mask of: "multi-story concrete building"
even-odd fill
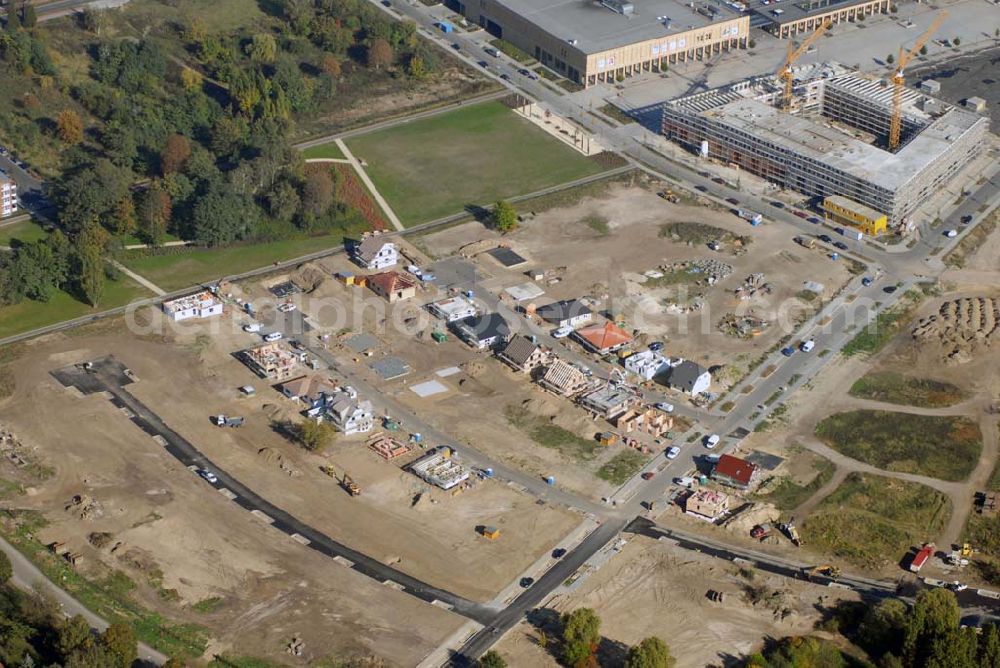
[[[989,131],[988,118],[911,90],[904,90],[902,109],[902,143],[895,153],[887,149],[893,92],[890,83],[850,71],[834,63],[804,68],[797,73],[795,87],[797,101],[790,112],[775,106],[781,95],[781,84],[772,77],[760,77],[674,100],[663,105],[662,132],[669,138],[697,150],[700,154],[752,172],[777,185],[817,198],[838,195],[885,214],[890,225],[900,224],[931,195],[946,185],[961,169],[984,151]]]
[[[802,33],[812,32],[826,21],[834,24],[859,21],[870,15],[880,13],[888,13],[893,3],[888,0],[794,0],[790,2],[769,2],[765,4],[759,0],[751,4],[751,10],[755,15],[751,20],[752,27],[762,27],[779,37],[786,38]]]
[[[17,186],[13,179],[9,177],[6,173],[0,170],[0,217],[12,215],[17,212],[18,208]]]
[[[656,71],[671,63],[693,59],[701,59],[724,50],[745,46],[749,35],[750,16],[742,13],[735,2],[664,0],[647,0],[635,5],[627,0],[577,0],[571,3],[560,0],[448,0],[449,6],[483,27],[492,34],[513,44],[563,76],[585,85],[614,80],[643,71]]]

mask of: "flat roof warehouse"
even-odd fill
[[[714,0],[694,2],[692,7],[678,0],[644,0],[634,4],[625,0],[609,0],[606,4],[594,1],[566,0],[497,0],[496,4],[504,6],[547,32],[564,40],[576,49],[586,54],[595,54],[645,41],[665,38],[697,28],[705,27],[724,20],[740,18],[742,12],[735,6]],[[676,45],[680,49],[694,45]]]

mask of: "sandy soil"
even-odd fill
[[[496,279],[490,284],[507,286],[525,282],[524,266],[546,269],[560,281],[542,283],[547,294],[537,302],[590,296],[615,309],[623,308],[630,326],[642,331],[650,338],[667,339],[667,354],[693,359],[707,365],[726,364],[740,366],[769,348],[786,333],[785,325],[793,324],[797,315],[816,306],[794,299],[808,279],[825,285],[823,299],[831,297],[850,277],[845,264],[827,260],[820,250],[808,250],[794,243],[784,226],[763,224],[755,229],[728,211],[701,205],[671,204],[656,196],[652,189],[617,184],[599,197],[586,197],[575,205],[542,212],[502,240],[529,260],[530,264],[507,271],[486,254],[476,256],[477,264]],[[646,287],[643,273],[663,265],[686,260],[713,260],[730,264],[733,273],[713,285],[689,284],[685,290]],[[746,253],[734,256],[734,245],[724,245],[720,251],[659,237],[660,225],[676,222],[698,222],[753,239]],[[420,244],[436,257],[487,250],[496,244],[497,235],[474,222],[423,237]],[[720,333],[717,323],[727,313],[754,315],[772,323],[761,334],[747,341]],[[772,293],[741,302],[733,293],[751,273],[762,272],[772,287]],[[685,315],[672,315],[664,309],[665,299],[685,304],[700,296],[705,300],[703,308]],[[606,235],[587,224],[596,220],[608,225]]]
[[[814,606],[826,607],[834,604],[835,597],[851,593],[758,574],[753,583],[784,592],[784,604],[793,612],[782,621],[777,620],[772,611],[760,606],[755,607],[744,600],[743,589],[747,582],[739,576],[737,568],[722,561],[642,537],[634,537],[617,556],[585,580],[571,593],[550,603],[549,607],[560,613],[581,607],[592,607],[602,620],[601,633],[610,641],[629,646],[650,635],[658,635],[668,643],[679,668],[725,665],[757,649],[765,637],[780,637],[808,632],[820,615]],[[526,622],[510,632],[496,648],[511,665],[558,666],[548,650],[538,646],[538,632]],[[713,603],[705,597],[709,588],[725,593],[724,603]]]
[[[207,487],[134,426],[102,396],[76,397],[48,375],[48,371],[75,361],[114,352],[138,373],[137,393],[163,411],[166,419],[188,435],[201,435],[200,425],[207,424],[207,408],[226,403],[195,392],[194,380],[223,379],[215,371],[198,367],[194,356],[183,348],[121,334],[55,336],[31,343],[15,364],[19,392],[0,406],[0,419],[25,441],[36,445],[46,464],[55,470],[53,477],[13,503],[42,511],[50,523],[39,535],[42,541],[60,541],[84,555],[83,572],[99,577],[110,568],[122,569],[139,584],[136,594],[143,604],[169,617],[206,625],[215,637],[209,652],[231,651],[288,660],[283,648],[294,633],[306,642],[306,659],[375,653],[398,665],[412,665],[464,622],[461,618],[386,588],[337,565],[268,528]],[[63,508],[75,494],[85,494],[99,503],[104,516],[84,520]],[[224,603],[212,613],[197,613],[188,605],[211,597],[221,597]],[[180,600],[168,603],[149,582],[162,572],[162,589],[175,589]],[[100,550],[86,540],[92,532],[109,532],[114,538]],[[164,408],[179,396],[189,409],[182,420]],[[231,448],[242,447],[216,431],[204,441]],[[38,411],[40,405],[52,407],[54,397],[59,410]]]

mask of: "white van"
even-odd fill
[[[709,449],[713,449],[720,442],[720,438],[717,434],[713,434],[708,436],[704,439],[704,446]]]
[[[280,332],[272,332],[264,336],[264,341],[269,342],[274,342],[282,339],[284,335]]]

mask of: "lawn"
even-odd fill
[[[497,102],[487,102],[349,139],[347,143],[353,154],[366,161],[368,174],[404,224],[413,225],[460,212],[469,206],[490,204],[498,199],[522,195],[600,172],[602,167]]]
[[[331,142],[311,147],[303,150],[302,154],[305,159],[343,159],[346,157],[336,143],[332,141]]]
[[[321,236],[231,247],[218,249],[188,249],[156,255],[150,255],[124,260],[124,264],[164,290],[171,291],[241,273],[263,266],[331,248],[341,244],[345,238],[358,230]]]
[[[911,290],[902,297],[897,304],[879,313],[873,322],[864,327],[854,338],[843,347],[842,352],[845,356],[851,356],[859,354],[873,354],[881,350],[910,319],[922,299],[921,293],[916,290]]]
[[[597,477],[615,485],[622,485],[636,474],[646,463],[647,457],[634,450],[625,450],[616,455],[600,467],[596,473]]]
[[[923,407],[944,407],[953,405],[965,399],[965,393],[958,387],[949,383],[923,378],[916,378],[893,372],[872,372],[855,382],[850,389],[851,396],[896,404]]]
[[[951,511],[950,503],[943,494],[922,485],[882,477],[852,473],[802,524],[802,536],[807,545],[864,568],[880,568],[900,561],[913,546],[917,546],[937,535],[946,523]]]
[[[976,466],[982,445],[982,438],[978,425],[964,417],[942,416],[928,416],[873,410],[858,410],[832,415],[821,421],[816,428],[817,435],[829,445],[845,455],[885,470],[919,474],[950,481],[964,481]]]
[[[127,277],[121,276],[117,281],[107,281],[104,298],[98,308],[92,308],[66,292],[58,291],[53,294],[48,302],[41,302],[26,300],[15,305],[0,307],[0,338],[4,338],[45,326],[95,313],[127,304],[133,300],[153,296],[147,290]]]
[[[48,233],[43,227],[33,220],[28,220],[21,222],[0,226],[0,246],[11,246],[13,241],[24,243],[29,243],[46,237]]]
[[[512,425],[522,430],[534,441],[543,447],[555,449],[568,458],[578,461],[592,461],[596,456],[600,445],[596,440],[583,438],[572,432],[552,423],[546,418],[526,413],[510,405],[506,411],[507,418]]]

